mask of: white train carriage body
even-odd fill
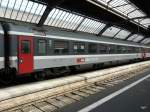
[[[43,33],[32,30],[32,27],[28,27],[15,25],[11,25],[11,31],[9,32],[11,40],[10,67],[15,68],[18,74],[24,74],[31,73],[35,71],[40,70],[47,68],[61,67],[66,66],[70,66],[88,64],[103,63],[113,61],[131,60],[138,59],[146,58],[150,57],[150,47],[141,45],[136,43],[122,41],[104,38],[102,37],[98,37],[90,34],[78,33],[68,32],[64,31],[60,31],[56,29],[49,29]],[[0,69],[4,68],[3,39],[3,32],[1,28],[0,29],[0,64]]]

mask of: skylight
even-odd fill
[[[118,28],[113,26],[111,28],[110,26],[107,30],[106,28],[106,31],[101,35],[109,37],[113,37],[120,32],[121,29]]]
[[[53,26],[63,28],[74,30],[80,23],[83,19],[83,17],[79,16],[69,12],[54,8],[50,13],[44,24],[45,25]]]
[[[140,43],[146,44],[150,43],[150,38],[147,38],[145,39]]]
[[[97,4],[110,11],[110,10],[114,13],[118,15],[119,13],[119,16],[129,20],[138,25],[140,25],[145,28],[148,28],[148,25],[150,25],[150,20],[149,20],[150,18],[145,17],[148,16],[138,8],[132,3],[128,0],[86,0],[92,3],[94,2],[94,4]],[[142,21],[140,21],[138,20],[142,19]],[[143,21],[147,21],[145,22],[141,22]]]
[[[115,38],[124,39],[130,34],[130,32],[125,30],[121,30],[115,37]]]
[[[80,31],[85,32],[96,34],[98,34],[105,26],[105,24],[95,20],[90,19],[80,16],[76,14],[71,13],[67,11],[62,10],[55,8],[50,12],[50,13],[44,24],[49,26],[53,26],[61,28],[63,28],[67,29]]]
[[[23,21],[28,22],[34,23],[38,23],[46,8],[46,5],[44,5],[37,3],[27,0],[0,0],[0,17],[7,18],[15,20]]]
[[[86,18],[82,23],[78,29],[77,30],[77,31],[81,31],[86,32],[97,34],[105,27],[105,24],[104,24],[100,22],[89,19]]]

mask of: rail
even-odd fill
[[[108,86],[112,86],[130,78],[131,78],[144,72],[150,67],[150,61],[143,61],[145,62],[141,62],[133,64],[110,68],[102,70],[97,70],[97,71],[79,74],[75,76],[71,76],[55,79],[48,80],[40,82],[35,82],[31,84],[17,85],[19,86],[10,87],[2,89],[0,89],[0,111],[8,111],[12,112],[15,110],[21,110],[24,112],[23,108],[29,108],[30,106],[33,107],[27,110],[29,110],[33,108],[39,109],[38,108],[37,104],[42,105],[42,102],[46,103],[52,111],[54,109],[58,109],[58,108],[63,106],[63,104],[58,103],[56,104],[55,102],[62,97],[64,103],[67,104],[67,101],[69,102],[73,102],[81,98],[100,91],[104,89]],[[72,98],[69,100],[65,100],[68,98]],[[40,109],[41,111],[45,112],[44,110]],[[51,101],[47,100],[51,98]],[[41,108],[41,106],[38,107]]]

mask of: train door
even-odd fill
[[[18,47],[19,51],[18,49],[18,70],[19,74],[22,74],[29,73],[33,72],[33,62],[34,64],[33,59],[33,38],[28,36],[19,36],[18,41],[19,42]]]

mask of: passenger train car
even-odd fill
[[[83,65],[91,65],[92,67],[96,67],[99,65],[107,64],[115,62],[128,61],[140,59],[146,59],[150,57],[150,47],[148,46],[141,45],[137,43],[129,42],[101,37],[96,36],[89,34],[79,32],[75,32],[64,31],[53,28],[46,27],[44,31],[38,30],[34,27],[29,25],[25,26],[14,24],[9,24],[10,27],[9,36],[10,47],[9,66],[10,69],[5,72],[4,59],[5,61],[4,50],[4,32],[2,26],[0,26],[0,80],[7,82],[11,81],[15,76],[24,76],[31,73],[35,78],[40,79],[44,77],[49,74],[54,74],[56,75],[60,73],[68,72],[71,70],[75,70]]]

